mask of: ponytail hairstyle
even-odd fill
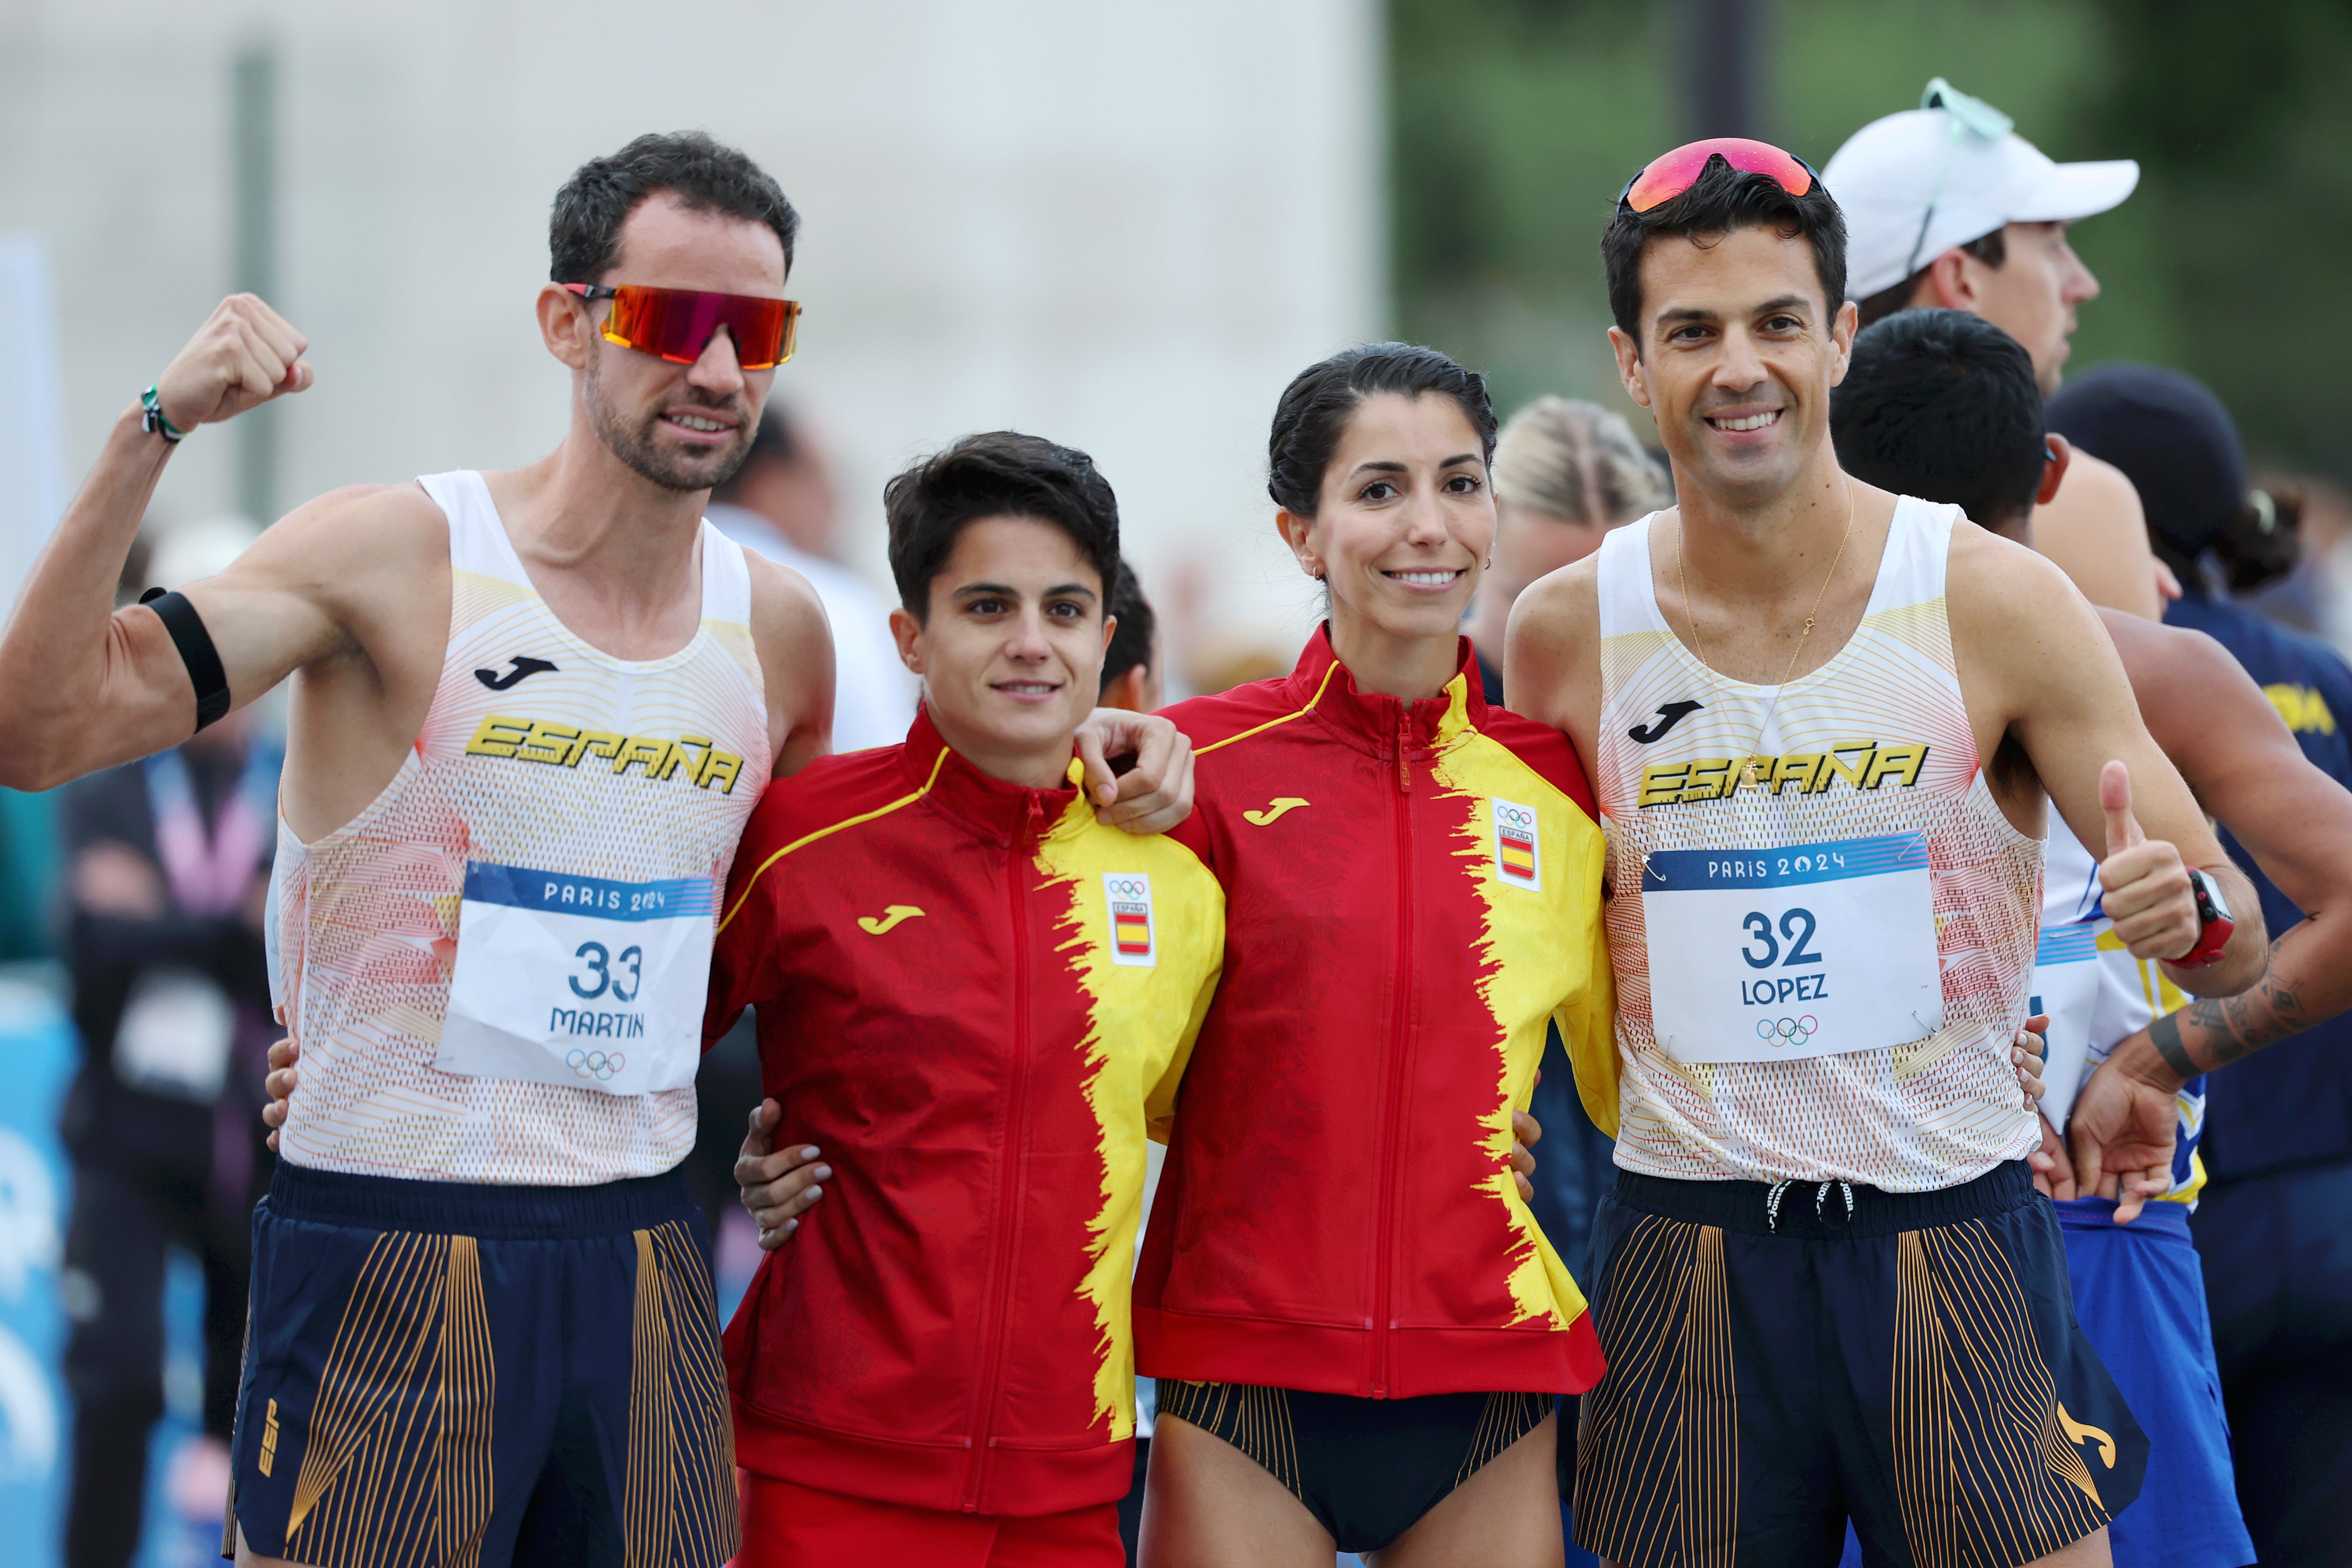
[[[1433,349],[1394,342],[1380,342],[1346,350],[1301,372],[1286,389],[1277,404],[1269,441],[1268,493],[1278,506],[1300,517],[1313,520],[1319,506],[1321,484],[1357,406],[1370,396],[1390,393],[1411,399],[1431,395],[1449,397],[1456,404],[1481,440],[1481,458],[1491,466],[1496,442],[1496,423],[1484,377]]]
[[[2291,574],[2299,557],[2301,523],[2305,500],[2299,492],[2283,489],[2275,492],[2256,489],[2212,537],[2208,544],[2232,593],[2249,593]]]
[[[1628,422],[1620,415],[1592,403],[1546,395],[1520,409],[1504,425],[1496,443],[1491,464],[1496,499],[1522,510],[1566,522],[1606,529],[1670,504],[1672,491],[1664,470],[1641,446]]]

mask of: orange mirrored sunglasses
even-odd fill
[[[1803,196],[1813,188],[1817,175],[1804,161],[1781,149],[1750,139],[1725,137],[1703,140],[1681,146],[1655,158],[1630,181],[1620,195],[1619,206],[1643,214],[1686,192],[1697,180],[1712,158],[1720,155],[1735,169],[1770,177],[1792,196]]]
[[[728,328],[740,367],[748,371],[771,369],[793,358],[801,304],[791,300],[628,285],[613,286],[569,283],[561,286],[588,300],[611,300],[613,305],[601,331],[605,341],[680,364],[698,362],[718,328]]]

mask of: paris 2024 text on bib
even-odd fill
[[[1654,851],[1641,879],[1655,1035],[1666,1056],[1685,1063],[1768,1061],[1833,1055],[1900,1044],[1935,1033],[1944,1016],[1927,843],[1919,833],[1753,850],[1685,849]]]
[[[450,1073],[570,1085],[620,1095],[643,1094],[690,1085],[700,1058],[700,1029],[714,940],[715,884],[709,878],[630,882],[478,863],[467,866],[456,966],[435,1067]]]

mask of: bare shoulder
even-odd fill
[[[2142,504],[2130,479],[2112,465],[2076,450],[2073,455],[2063,483],[2051,501],[2035,509],[2033,519],[2035,549],[2059,565],[2093,603],[2153,619],[2161,617],[2162,603],[2157,593],[2155,558],[2148,540]]]
[[[2001,717],[2000,727],[2028,713],[2074,712],[2127,698],[2127,689],[2110,638],[2093,607],[2065,574],[2036,552],[1973,526],[1955,529],[1947,577],[1946,600],[1953,649],[1971,712]]]
[[[748,550],[743,552],[750,576],[751,628],[754,649],[763,671],[773,715],[791,729],[821,713],[824,727],[829,730],[834,680],[834,647],[829,624],[815,589],[801,573]]]
[[[436,658],[447,627],[450,565],[447,519],[419,486],[407,484],[347,486],[303,502],[263,532],[237,560],[213,580],[192,585],[192,598],[219,607],[236,601],[239,617],[297,628],[298,663],[360,649],[380,661]]]
[[[1970,523],[1954,527],[1947,573],[1946,596],[1957,634],[1965,616],[1971,630],[1997,631],[2056,613],[2069,623],[2085,626],[2095,624],[2090,605],[2064,572],[2040,552]]]
[[[245,559],[266,568],[313,566],[325,574],[349,581],[356,566],[363,571],[379,563],[446,563],[448,524],[439,507],[415,483],[354,485],[331,490],[299,505],[266,531]]]
[[[2135,539],[2144,546],[2146,542],[2144,508],[2133,484],[2120,468],[2077,448],[2072,452],[2064,479],[2052,502],[2035,510],[2036,532],[2053,521],[2073,531],[2089,530]]]
[[[1594,645],[1599,625],[1598,556],[1596,552],[1549,573],[1524,590],[1512,606],[1507,636],[1507,649],[1525,646],[1530,652],[1548,656]]]
[[[2112,639],[2145,711],[2190,714],[2251,703],[2274,719],[2277,712],[2233,654],[2213,637],[2195,629],[2148,621],[2125,612],[2100,608],[2097,616]]]
[[[814,640],[830,647],[830,630],[819,595],[803,574],[748,549],[743,552],[750,577],[752,624],[755,640],[764,649],[772,643],[779,650],[803,648]]]
[[[1511,609],[1506,638],[1505,685],[1509,708],[1525,716],[1582,737],[1597,719],[1601,691],[1599,651],[1599,558],[1597,552],[1549,573],[1522,592]]]

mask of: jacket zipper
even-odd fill
[[[992,1316],[983,1340],[987,1370],[976,1404],[962,1511],[977,1512],[991,1446],[988,1436],[1011,1331],[1011,1301],[1019,1230],[1026,1094],[1032,1054],[1025,887],[1028,857],[1024,851],[1039,838],[1044,814],[1037,797],[1031,793],[1022,825],[1015,831],[1008,863],[1008,894],[1013,951],[1013,1072],[1005,1133],[998,1238],[993,1263]]]
[[[1400,716],[1397,735],[1396,868],[1398,897],[1398,942],[1394,969],[1394,996],[1389,1068],[1381,1126],[1381,1171],[1375,1259],[1373,1397],[1388,1397],[1392,1376],[1392,1294],[1401,1113],[1406,1068],[1412,967],[1413,919],[1408,712]]]

